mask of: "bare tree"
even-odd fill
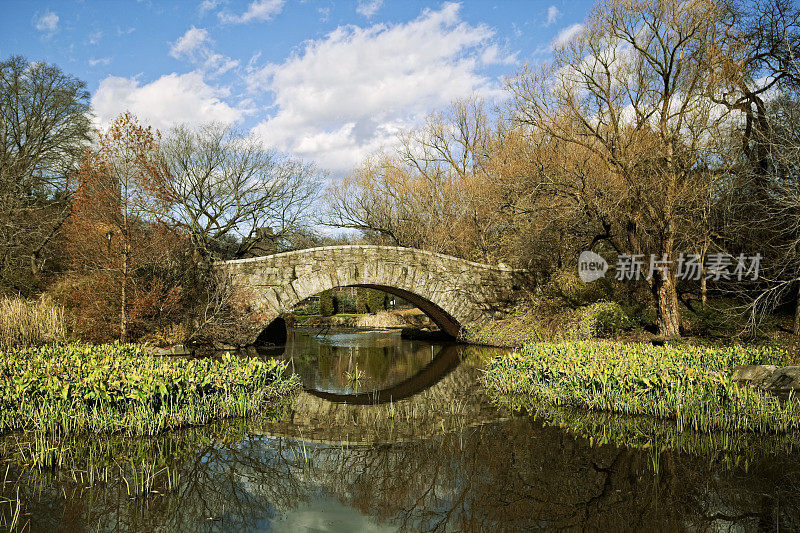
[[[272,240],[279,241],[285,236],[302,228],[305,224],[308,209],[317,197],[319,186],[312,166],[282,157],[265,149],[257,140],[246,137],[226,125],[209,124],[193,130],[183,126],[175,128],[167,135],[162,148],[165,163],[168,168],[168,182],[165,186],[174,205],[166,217],[170,223],[190,234],[200,253],[206,257],[214,255],[215,245],[225,237],[236,236],[237,246],[234,255],[239,257],[251,250],[265,232],[260,230],[270,228]]]
[[[712,139],[720,118],[707,94],[709,55],[721,17],[715,1],[693,0],[685,2],[608,0],[596,6],[582,31],[570,41],[556,48],[553,63],[538,71],[526,68],[508,84],[514,98],[514,118],[534,136],[540,135],[584,152],[580,159],[595,166],[588,173],[598,175],[590,188],[579,187],[581,197],[590,199],[587,205],[597,204],[597,197],[616,209],[600,221],[607,232],[602,237],[622,253],[655,255],[658,260],[674,261],[678,250],[681,224],[686,222],[707,185],[708,174],[700,171],[707,166],[705,144]],[[680,319],[674,265],[653,271],[648,280],[657,311],[659,333],[665,336],[679,336]],[[575,166],[561,182],[575,189],[577,175],[587,174],[587,167]]]
[[[766,99],[777,90],[790,85],[800,85],[800,67],[796,53],[800,47],[800,8],[791,0],[731,0],[727,2],[720,2],[722,16],[721,27],[710,46],[713,53],[709,57],[710,65],[708,95],[715,102],[742,113],[740,141],[742,149],[760,186],[759,195],[765,191],[769,170],[769,149],[765,141],[769,136],[770,127]]]
[[[733,123],[727,136],[728,149],[725,157],[730,163],[731,169],[721,196],[722,216],[717,229],[729,247],[742,250],[757,250],[763,257],[760,283],[733,288],[734,295],[746,298],[751,328],[757,328],[762,318],[793,297],[789,294],[799,278],[797,207],[797,105],[800,86],[800,7],[790,0],[726,1],[723,31],[715,42],[711,65],[709,96],[713,101],[734,111],[740,119]],[[800,335],[800,298],[797,297],[794,330]]]
[[[476,98],[456,102],[444,112],[433,113],[421,128],[404,132],[399,136],[400,146],[395,154],[374,154],[352,175],[330,187],[327,196],[330,209],[330,224],[337,227],[360,230],[374,241],[426,249],[484,261],[497,260],[499,237],[500,219],[495,217],[498,212],[489,196],[491,154],[494,150],[497,137],[483,102]]]
[[[0,63],[0,277],[8,284],[13,284],[13,272],[26,268],[35,276],[41,271],[45,257],[45,249],[51,243],[69,214],[71,190],[69,179],[78,167],[85,148],[90,141],[89,95],[84,82],[62,72],[57,66],[30,62],[18,55]]]

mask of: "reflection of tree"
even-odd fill
[[[800,511],[792,504],[800,494],[797,478],[800,466],[792,456],[777,456],[742,469],[713,470],[700,458],[667,452],[660,454],[659,474],[653,474],[652,454],[604,445],[597,448],[554,427],[543,427],[530,418],[517,418],[419,441],[382,445],[354,446],[314,445],[279,437],[249,438],[220,438],[197,432],[191,456],[178,466],[178,485],[170,492],[131,499],[118,479],[95,483],[90,489],[68,476],[40,477],[37,483],[18,485],[34,530],[59,527],[74,530],[116,528],[127,530],[190,530],[217,525],[226,529],[259,529],[267,526],[270,519],[320,497],[318,489],[342,503],[404,531],[469,531],[579,528],[586,529],[711,529],[737,527],[752,529],[776,525],[790,530],[800,525]]]
[[[506,423],[489,425],[427,441],[332,452],[327,461],[338,466],[320,473],[318,479],[344,503],[407,530],[455,530],[470,531],[578,528],[619,530],[684,529],[688,523],[700,529],[733,526],[756,527],[760,524],[780,524],[791,527],[798,523],[800,512],[796,508],[775,506],[776,501],[789,502],[798,495],[796,482],[787,488],[782,482],[798,474],[800,467],[790,456],[782,458],[783,468],[771,461],[762,462],[754,471],[710,471],[702,459],[664,453],[659,474],[654,476],[649,454],[609,446],[593,447],[584,439],[575,439],[554,428],[544,428],[529,419],[517,419]]]
[[[365,355],[365,370],[367,374],[374,382],[381,383],[386,383],[393,364],[393,361],[389,358],[385,352],[369,351]]]

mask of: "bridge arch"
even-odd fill
[[[526,272],[505,267],[481,264],[445,255],[410,248],[368,245],[346,245],[314,248],[240,260],[219,262],[214,265],[229,274],[235,288],[249,300],[252,311],[262,317],[265,327],[282,314],[288,312],[300,301],[329,289],[352,286],[378,289],[403,298],[420,308],[444,331],[456,338],[461,337],[465,327],[502,316],[510,310],[519,298],[526,282]]]

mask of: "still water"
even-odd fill
[[[24,465],[13,450],[25,436],[9,436],[5,440],[0,513],[7,518],[14,508],[6,500],[20,500],[18,523],[32,531],[395,531],[661,530],[724,531],[800,530],[800,455],[795,437],[757,438],[753,436],[676,434],[669,424],[564,411],[515,414],[493,405],[478,383],[483,363],[498,350],[403,340],[395,333],[313,335],[295,330],[286,346],[262,353],[261,357],[281,357],[301,378],[305,388],[281,423],[258,419],[236,420],[149,439],[86,439],[71,443],[65,467],[48,473]]]

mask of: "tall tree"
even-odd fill
[[[116,119],[104,134],[100,135],[96,148],[87,152],[80,168],[73,215],[69,230],[70,245],[75,268],[80,271],[110,276],[104,284],[111,294],[95,294],[94,298],[104,298],[118,309],[119,339],[124,342],[128,339],[130,302],[135,270],[156,263],[169,232],[154,222],[153,214],[167,212],[169,208],[169,197],[163,186],[166,179],[166,171],[161,159],[158,143],[158,134],[139,124],[133,115],[127,112]]]
[[[681,237],[680,225],[693,220],[698,199],[708,187],[706,142],[714,137],[719,118],[707,95],[709,54],[722,16],[713,0],[689,0],[681,3],[658,0],[607,0],[597,5],[578,36],[555,49],[553,62],[539,71],[527,68],[508,84],[514,98],[514,118],[533,136],[542,136],[584,153],[579,160],[596,166],[577,165],[559,180],[562,187],[574,187],[577,177],[588,172],[601,175],[580,196],[590,200],[600,198],[612,208],[601,222],[607,230],[602,237],[622,253],[653,255],[659,260],[676,261]],[[656,308],[659,333],[665,336],[678,336],[680,321],[674,264],[661,263],[648,280]]]
[[[162,153],[168,171],[165,186],[173,204],[163,219],[191,236],[198,251],[206,258],[214,255],[225,238],[235,237],[237,244],[232,256],[240,257],[248,253],[266,236],[278,243],[286,237],[301,231],[307,223],[308,209],[317,197],[319,186],[312,166],[281,157],[265,148],[255,139],[246,137],[227,126],[216,124],[208,124],[195,130],[182,126],[173,129],[163,142]]]
[[[770,168],[769,153],[770,124],[767,99],[777,91],[790,86],[800,86],[800,65],[797,60],[797,53],[800,48],[800,9],[793,0],[733,0],[719,3],[722,17],[720,29],[710,46],[708,96],[715,102],[742,113],[740,140],[743,153],[750,164],[752,173],[761,187],[757,194],[764,194]]]
[[[797,109],[800,91],[800,7],[792,0],[750,0],[725,2],[724,30],[714,44],[714,53],[711,57],[710,99],[735,113],[740,119],[732,123],[727,139],[729,147],[725,156],[732,168],[723,194],[724,214],[718,229],[728,248],[749,251],[757,250],[763,257],[760,283],[755,286],[737,287],[736,293],[748,298],[752,326],[756,327],[762,318],[786,301],[791,287],[800,285],[800,262],[798,258],[797,193]],[[800,292],[795,292],[796,308],[795,333],[800,334]]]
[[[0,282],[19,290],[26,289],[15,282],[16,273],[25,268],[34,276],[39,274],[46,258],[46,251],[69,214],[71,193],[70,178],[77,168],[91,135],[89,96],[84,82],[61,71],[57,66],[28,61],[19,55],[0,62]]]

